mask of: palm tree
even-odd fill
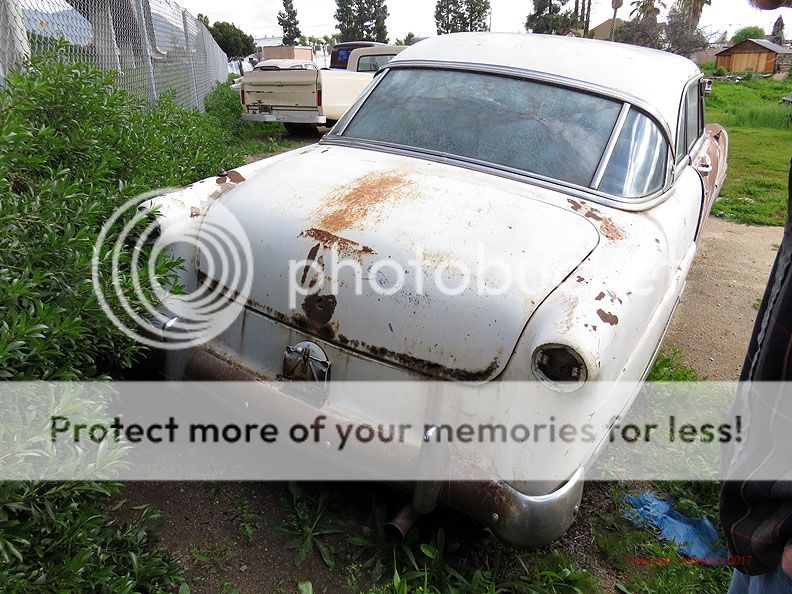
[[[711,5],[711,0],[679,0],[684,11],[688,13],[693,30],[696,29],[700,20],[702,11],[705,5]]]
[[[660,12],[660,8],[658,7],[666,8],[666,4],[660,0],[635,0],[630,4],[633,8],[630,14],[631,17],[637,17],[640,21],[648,17],[656,19]]]

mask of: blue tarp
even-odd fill
[[[656,528],[662,538],[675,544],[680,555],[697,560],[705,564],[717,564],[718,560],[727,558],[727,554],[713,525],[707,518],[688,518],[675,509],[671,502],[658,498],[654,493],[645,492],[637,496],[625,495],[625,500],[632,508],[625,511],[625,516],[637,526],[648,524]]]

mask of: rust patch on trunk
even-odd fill
[[[240,183],[246,180],[239,172],[233,170],[231,171],[222,173],[218,176],[216,181],[219,186],[228,182],[235,183]]]
[[[604,292],[600,292],[595,299],[596,301],[600,301],[601,300],[605,297],[605,293]]]
[[[578,211],[582,209],[583,208],[583,204],[574,199],[568,198],[567,200],[568,202],[571,206],[574,211]]]
[[[405,191],[412,183],[406,177],[404,173],[396,172],[369,173],[346,186],[340,188],[329,197],[317,213],[317,226],[330,233],[334,233],[354,227],[369,216],[379,205],[387,201],[405,197]]]
[[[576,278],[577,283],[580,283],[585,282],[585,278],[579,275]]]
[[[320,242],[324,247],[329,249],[335,247],[341,254],[348,255],[354,253],[377,254],[372,248],[351,240],[341,237],[320,229],[313,228],[302,231],[299,236],[314,239]]]
[[[622,231],[610,218],[605,216],[595,208],[589,208],[584,216],[600,223],[600,231],[605,237],[614,241],[623,239],[624,236]]]
[[[302,304],[302,308],[306,315],[307,319],[315,325],[322,326],[326,324],[331,320],[337,304],[337,298],[333,295],[308,294]]]
[[[305,285],[306,278],[311,267],[312,262],[314,261],[319,250],[322,244],[318,243],[312,247],[306,259],[306,264],[304,268],[301,280],[301,285]]]
[[[619,320],[617,316],[609,312],[606,312],[602,309],[598,309],[597,312],[598,315],[602,321],[610,325],[617,325]]]

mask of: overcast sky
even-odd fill
[[[281,30],[276,21],[278,11],[282,9],[282,0],[176,0],[194,15],[200,13],[207,14],[211,21],[230,21],[255,37],[281,35]],[[778,15],[783,15],[787,25],[787,37],[792,36],[792,9],[781,9],[773,11],[760,11],[750,6],[747,0],[712,0],[712,5],[704,7],[701,24],[708,32],[728,30],[730,34],[739,27],[750,25],[760,25],[769,33]],[[391,41],[411,31],[418,36],[435,35],[434,10],[435,2],[431,0],[387,0],[390,13],[387,24]],[[303,34],[319,36],[335,32],[335,0],[293,0]],[[525,17],[532,9],[532,1],[492,0],[492,30],[500,32],[524,32]],[[609,0],[592,0],[592,27],[610,17],[612,11]],[[625,0],[624,5],[617,14],[620,18],[629,19],[630,0]]]

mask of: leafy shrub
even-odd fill
[[[118,593],[142,592],[157,593],[174,591],[184,581],[182,568],[169,557],[147,548],[150,536],[147,528],[158,515],[149,508],[142,508],[140,521],[120,525],[110,520],[105,512],[107,498],[118,491],[118,484],[96,483],[24,483],[0,483],[0,583],[7,594],[26,594],[32,592]]]
[[[713,72],[713,76],[718,77],[724,77],[728,75],[728,71],[723,67],[717,67]]]
[[[66,48],[59,45],[53,52],[31,59],[22,70],[8,73],[0,97],[0,378],[62,380],[109,378],[121,379],[141,353],[142,348],[115,328],[101,310],[91,287],[91,263],[94,242],[106,218],[129,198],[147,190],[183,185],[243,162],[217,118],[177,106],[166,96],[153,106],[113,85],[114,77],[87,64],[74,63]],[[94,483],[5,483],[0,483],[0,581],[4,592],[164,592],[182,581],[180,568],[160,552],[150,550],[145,525],[139,522],[117,527],[107,516],[107,501],[118,486]],[[25,430],[25,411],[3,410],[3,438]],[[121,250],[121,284],[130,287],[131,245]],[[155,273],[159,281],[172,278],[177,262],[161,261]],[[90,408],[79,413],[97,413]]]
[[[218,84],[207,95],[204,100],[205,112],[217,119],[219,125],[241,139],[256,138],[269,138],[281,136],[284,132],[282,124],[275,122],[257,122],[242,120],[243,109],[239,93],[231,88],[226,84]]]
[[[711,61],[707,62],[705,62],[700,65],[700,68],[702,72],[706,75],[712,75],[712,74],[715,69],[715,62]]]
[[[129,197],[156,188],[182,185],[241,163],[241,157],[229,151],[228,135],[213,118],[177,106],[165,97],[153,107],[113,85],[112,75],[86,65],[63,63],[54,53],[31,61],[23,72],[10,72],[0,98],[0,227],[0,378],[69,380],[108,376],[119,377],[132,363],[140,348],[116,329],[103,314],[92,291],[90,265],[94,241],[105,219]],[[164,277],[173,271],[172,263],[159,271]]]

